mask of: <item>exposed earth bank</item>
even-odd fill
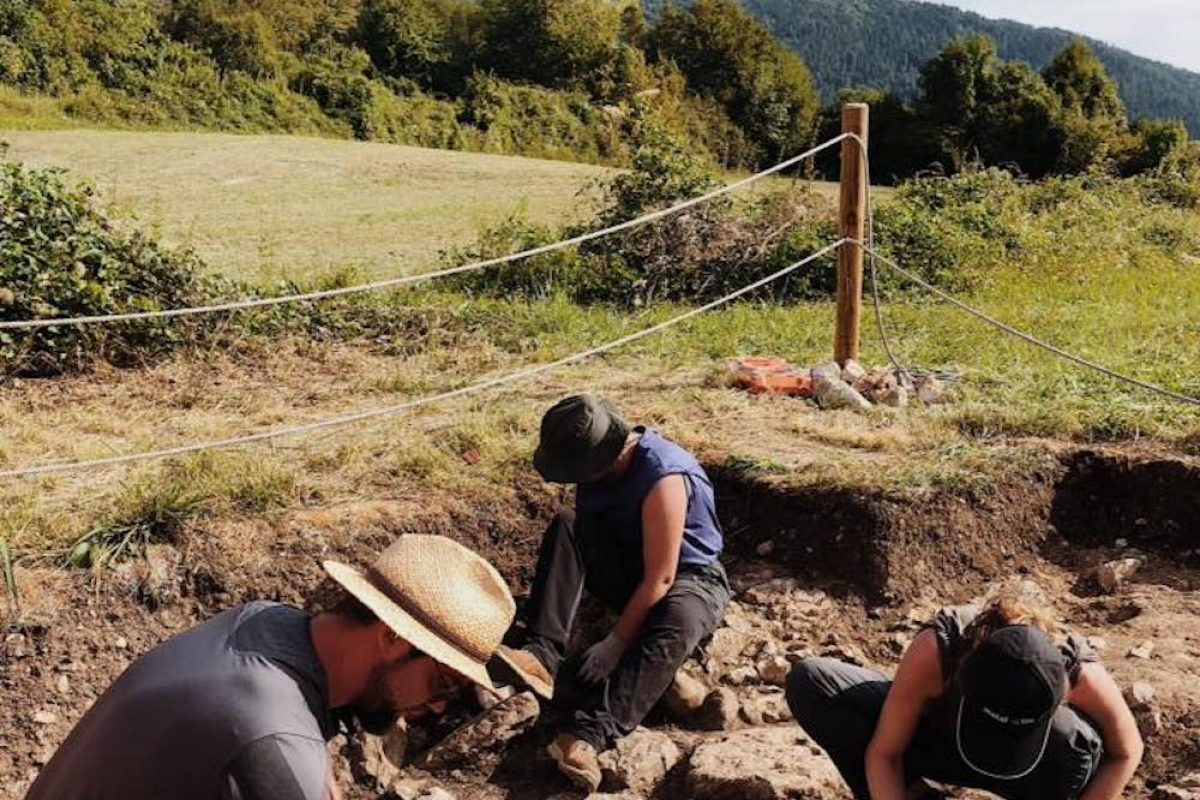
[[[1187,775],[1200,768],[1200,463],[1182,457],[1122,449],[1070,451],[1045,456],[1021,479],[969,491],[951,489],[909,497],[829,489],[798,489],[713,468],[729,543],[728,563],[737,594],[723,628],[685,667],[685,686],[707,697],[699,712],[656,711],[642,730],[605,757],[605,790],[631,797],[716,798],[833,798],[846,796],[829,761],[790,720],[780,686],[791,664],[810,654],[830,654],[889,670],[936,607],[977,598],[992,582],[1017,578],[1035,583],[1065,626],[1088,637],[1133,702],[1148,748],[1130,797],[1188,798]],[[232,604],[268,598],[317,609],[334,596],[318,564],[329,556],[363,563],[402,532],[436,532],[456,538],[492,559],[520,598],[527,591],[541,530],[565,496],[528,482],[502,502],[480,507],[449,496],[312,509],[268,519],[225,520],[190,526],[140,560],[101,575],[34,564],[17,569],[18,609],[8,609],[0,650],[0,700],[7,711],[0,723],[0,796],[17,800],[79,716],[132,660],[166,638]],[[519,694],[444,742],[444,737],[481,712],[477,698],[465,697],[440,723],[409,729],[403,769],[395,744],[358,738],[336,741],[338,774],[347,798],[423,797],[539,798],[576,796],[542,751],[553,734],[554,707],[538,710]]]

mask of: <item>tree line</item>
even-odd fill
[[[824,108],[806,64],[735,0],[696,0],[683,6],[668,3],[648,17],[637,0],[124,0],[29,0],[0,7],[0,84],[59,97],[68,113],[87,118],[147,124],[316,133],[420,145],[626,164],[648,136],[669,136],[680,147],[726,167],[752,167],[777,161],[836,131],[836,104]],[[1029,176],[1079,172],[1103,165],[1127,175],[1152,168],[1187,142],[1186,129],[1174,122],[1130,122],[1116,85],[1082,40],[1067,45],[1041,75],[1023,63],[1002,61],[990,39],[975,37],[952,41],[921,69],[920,94],[914,101],[871,88],[847,91],[839,100],[868,100],[875,108],[872,136],[877,179],[898,180],[929,170],[955,172],[972,163],[1010,166]]]

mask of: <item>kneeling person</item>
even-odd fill
[[[1043,613],[1015,597],[1002,594],[983,608],[968,606],[942,609],[906,650],[893,682],[880,673],[825,658],[808,659],[797,666],[788,679],[787,698],[797,722],[828,752],[858,800],[903,800],[910,786],[920,788],[921,779],[962,787],[982,789],[1009,800],[1107,800],[1118,797],[1140,762],[1143,747],[1136,723],[1115,682],[1083,641],[1071,635],[1061,647],[1051,642],[1052,623]]]
[[[513,619],[515,604],[500,574],[480,556],[445,537],[404,535],[364,571],[331,561],[325,569],[351,596],[331,612],[313,617],[297,608],[269,602],[254,602],[229,610],[157,647],[133,663],[87,712],[36,779],[25,800],[165,800],[321,800],[339,797],[331,776],[326,741],[336,733],[340,713],[356,717],[365,730],[382,734],[401,716],[411,719],[442,711],[448,698],[472,682],[492,688],[485,668]]]
[[[728,580],[718,558],[724,546],[711,482],[692,454],[646,427],[631,428],[608,402],[587,395],[565,398],[546,413],[541,424],[541,440],[533,461],[540,474],[550,482],[578,484],[574,514],[559,514],[544,535],[528,608],[529,639],[522,650],[500,649],[500,656],[525,675],[540,675],[531,688],[550,698],[584,588],[621,616],[612,631],[585,653],[578,673],[585,682],[604,685],[592,706],[576,709],[572,725],[555,739],[549,751],[564,773],[593,792],[601,780],[596,754],[633,730],[668,689],[678,668],[720,621],[729,600]]]

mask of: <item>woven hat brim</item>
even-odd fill
[[[347,591],[369,608],[373,613],[399,636],[436,661],[454,670],[475,683],[494,690],[492,682],[487,672],[486,664],[461,651],[451,643],[424,625],[372,584],[360,571],[348,565],[332,561],[324,561],[323,566],[328,574]]]
[[[553,700],[554,687],[532,674],[524,670],[509,654],[509,647],[502,645],[497,649],[496,656],[519,676],[524,683],[538,695],[547,700]]]

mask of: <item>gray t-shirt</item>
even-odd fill
[[[297,608],[266,602],[255,602],[230,610],[162,644],[132,664],[84,716],[39,775],[25,800],[324,800],[330,793],[326,740],[333,732],[325,674],[313,648],[309,631],[310,616]]]

